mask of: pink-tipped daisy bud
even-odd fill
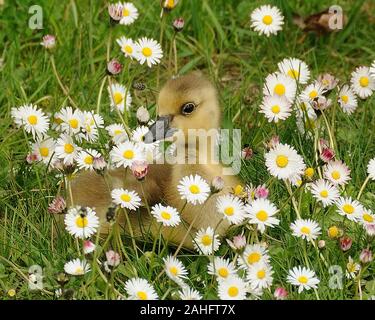
[[[41,45],[47,49],[53,49],[55,47],[56,43],[56,37],[53,35],[48,35],[50,34],[43,36],[42,40]]]
[[[136,116],[139,123],[143,124],[148,123],[150,119],[150,115],[148,111],[145,107],[142,106],[137,109]]]
[[[375,236],[375,224],[366,224],[365,227],[367,235],[371,236]]]
[[[31,164],[40,160],[37,154],[33,153],[29,153],[26,157],[26,162],[29,164]]]
[[[96,246],[94,243],[88,240],[85,240],[83,243],[83,248],[84,254],[88,254],[93,252],[95,250]]]
[[[327,140],[320,138],[319,141],[320,146],[323,150],[325,148],[329,148],[329,142]]]
[[[254,194],[255,198],[260,198],[264,199],[268,198],[269,192],[269,191],[265,185],[261,185],[255,188]]]
[[[211,184],[211,191],[214,193],[220,192],[224,187],[225,186],[225,182],[223,178],[219,176],[217,176],[213,178]]]
[[[335,158],[335,153],[333,149],[326,147],[328,148],[323,148],[320,155],[321,160],[322,160],[327,163]]]
[[[226,240],[228,244],[233,250],[238,251],[239,251],[245,248],[246,244],[246,238],[245,236],[241,234],[241,235],[234,236],[232,240],[226,239],[228,240]]]
[[[65,213],[66,207],[66,202],[64,198],[60,196],[56,196],[49,205],[48,208],[48,212],[54,214],[61,214]]]
[[[181,17],[176,19],[175,19],[173,23],[174,30],[177,32],[181,32],[183,30],[185,23],[184,19]]]
[[[360,255],[360,261],[364,264],[369,263],[373,261],[373,255],[370,249],[366,248],[367,249],[363,249]]]
[[[318,82],[321,84],[322,88],[323,88],[329,91],[333,90],[337,85],[338,83],[338,79],[337,79],[332,75],[328,73],[326,73],[318,76]]]
[[[347,251],[351,248],[352,244],[352,240],[350,237],[346,236],[345,236],[340,239],[340,247],[342,251]]]
[[[250,160],[252,158],[253,154],[253,150],[247,145],[246,144],[242,150],[241,155],[242,159],[246,160]]]
[[[274,292],[274,297],[278,300],[284,300],[286,299],[288,295],[288,291],[285,288],[281,287],[277,287]]]
[[[312,105],[314,109],[319,110],[324,110],[328,108],[332,103],[332,100],[327,98],[323,96],[319,96],[319,97],[313,100]]]
[[[109,4],[108,7],[108,12],[110,16],[112,22],[118,23],[121,20],[122,16],[122,9],[123,11],[122,5],[121,3],[117,3],[115,4]]]
[[[318,242],[318,246],[321,250],[322,249],[325,247],[326,243],[324,240],[319,240]]]
[[[278,135],[275,135],[271,137],[270,141],[267,142],[266,147],[266,148],[270,150],[271,149],[275,148],[280,142],[280,139]]]
[[[107,261],[106,261],[108,266],[115,267],[119,265],[120,263],[120,255],[116,252],[112,250],[110,250],[106,252],[106,257]]]
[[[93,161],[93,168],[98,171],[104,170],[106,168],[107,164],[103,156],[99,156],[101,157],[95,157]]]
[[[147,162],[148,161],[134,161],[131,166],[131,170],[136,179],[141,180],[143,180],[148,173],[149,166]]]
[[[112,60],[108,62],[107,66],[107,70],[110,75],[115,75],[119,74],[122,70],[123,67],[121,63],[116,59],[112,59]]]

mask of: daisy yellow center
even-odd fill
[[[336,226],[333,226],[329,228],[328,231],[328,235],[332,238],[334,238],[338,236],[339,230]]]
[[[272,106],[271,110],[274,114],[278,114],[280,111],[281,110],[279,106],[277,105],[273,105],[275,106]]]
[[[237,287],[233,286],[232,286],[228,288],[228,295],[231,297],[236,297],[238,295],[239,291],[239,289]]]
[[[253,264],[259,262],[261,258],[261,255],[259,254],[260,253],[255,252],[251,253],[248,257],[247,260],[249,264]]]
[[[173,266],[169,268],[169,270],[172,275],[177,276],[178,272],[178,268],[174,266]]]
[[[134,156],[134,152],[131,150],[126,150],[125,152],[124,150],[123,156],[124,158],[130,160],[131,158],[132,160]]]
[[[122,201],[126,202],[130,202],[131,200],[131,199],[130,195],[126,194],[122,194],[120,198],[121,198]]]
[[[341,99],[344,103],[348,103],[349,99],[347,95],[343,95],[342,97],[341,95]]]
[[[311,168],[307,168],[305,171],[305,175],[309,178],[312,178],[314,175],[314,169],[310,167]]]
[[[54,118],[53,122],[54,120],[54,123],[58,124],[58,125],[62,123],[64,121],[62,119],[57,117],[58,118]]]
[[[126,53],[131,54],[133,53],[133,48],[131,46],[127,45],[125,45],[124,48],[123,48]]]
[[[207,246],[211,245],[212,241],[212,239],[209,235],[205,235],[202,237],[202,241],[203,245]]]
[[[138,291],[137,293],[137,297],[141,300],[147,300],[147,293],[143,291]]]
[[[79,228],[84,228],[88,225],[88,221],[87,217],[82,217],[80,216],[76,218],[76,226]]]
[[[165,6],[166,4],[166,6],[168,9],[172,9],[175,5],[175,0],[167,0]]]
[[[70,154],[74,152],[74,146],[72,144],[68,143],[66,145],[65,143],[64,149],[65,153]]]
[[[320,192],[320,196],[324,198],[327,198],[328,196],[329,195],[327,190],[323,190]]]
[[[114,131],[114,135],[118,135],[123,133],[123,131],[119,129],[118,129]]]
[[[309,97],[312,99],[316,98],[318,96],[318,92],[315,90],[313,90],[309,93]]]
[[[294,79],[298,79],[299,77],[299,72],[297,70],[291,69],[286,73],[290,76],[290,77]]]
[[[341,175],[340,176],[340,172],[336,171],[333,171],[331,174],[332,178],[335,180],[336,180],[340,179]]]
[[[122,15],[124,17],[126,17],[130,15],[130,14],[129,10],[125,8],[124,10],[123,8]]]
[[[274,88],[274,93],[280,96],[284,95],[286,91],[286,89],[284,85],[282,84],[277,84]]]
[[[305,226],[304,226],[299,230],[304,234],[310,234],[311,231],[310,228],[309,228]]]
[[[257,272],[257,278],[260,279],[264,279],[266,275],[266,273],[264,269],[260,270]]]
[[[33,115],[30,115],[27,119],[29,123],[29,124],[34,125],[36,125],[38,123],[38,119],[37,116]]]
[[[347,214],[353,214],[354,210],[355,210],[353,206],[350,204],[345,204],[342,209],[343,209],[343,211]]]
[[[166,220],[170,220],[171,218],[171,214],[165,211],[162,211],[161,213],[161,217]]]
[[[256,215],[256,216],[258,219],[259,220],[263,222],[267,220],[268,216],[267,212],[263,210],[260,210]]]
[[[148,47],[146,47],[142,49],[142,54],[146,57],[151,57],[152,55],[152,49]]]
[[[265,15],[262,20],[264,24],[269,25],[273,22],[273,18],[269,15]]]
[[[71,119],[70,121],[69,119],[69,124],[71,128],[76,129],[78,128],[78,120],[76,119]]]
[[[224,213],[228,216],[232,216],[234,213],[234,208],[232,207],[227,207],[224,209]]]
[[[367,87],[369,84],[369,78],[365,76],[364,76],[360,78],[359,82],[361,87]]]
[[[354,263],[348,263],[347,266],[348,271],[351,273],[356,272],[356,264]]]
[[[84,272],[83,268],[80,266],[78,266],[75,270],[75,274],[83,274]]]
[[[299,278],[298,276],[298,281],[302,284],[306,284],[308,282],[308,278],[305,276],[300,276]]]
[[[94,164],[93,163],[93,157],[90,155],[86,156],[84,159],[84,163],[88,165]]]
[[[118,92],[115,92],[113,96],[113,99],[116,105],[120,104],[123,101],[124,97],[123,97],[122,93]]]
[[[278,155],[276,159],[276,163],[279,168],[284,168],[288,165],[289,161],[287,156],[282,155]]]
[[[189,187],[189,191],[193,194],[199,194],[200,192],[200,188],[196,185],[192,185]]]
[[[226,278],[229,274],[229,273],[227,269],[223,267],[223,268],[218,269],[218,273],[221,277]]]
[[[49,154],[49,149],[46,147],[43,147],[39,148],[40,153],[42,157],[47,157]]]
[[[363,219],[367,222],[371,223],[374,222],[374,218],[369,214],[368,213],[364,213],[363,215]]]
[[[244,189],[242,185],[237,185],[234,189],[234,193],[237,197],[238,196],[242,194]]]

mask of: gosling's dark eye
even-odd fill
[[[184,104],[181,109],[182,114],[187,115],[192,113],[196,107],[196,105],[194,103],[190,102],[185,104]]]

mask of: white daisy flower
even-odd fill
[[[252,265],[248,270],[247,275],[247,279],[248,279],[250,283],[250,287],[253,289],[263,289],[270,288],[272,284],[273,280],[272,274],[274,273],[270,265],[265,263],[259,263]]]
[[[121,49],[122,52],[124,53],[125,57],[128,57],[132,59],[134,58],[134,54],[136,49],[136,45],[134,41],[131,39],[123,36],[116,40],[116,41],[119,45]]]
[[[371,77],[370,73],[370,69],[367,67],[361,66],[356,69],[356,70],[352,72],[351,82],[351,86],[353,90],[361,99],[365,99],[371,96],[373,92],[375,89],[375,78]]]
[[[251,27],[257,32],[261,35],[265,34],[268,38],[271,34],[275,35],[282,30],[282,26],[284,23],[284,18],[281,12],[277,7],[268,5],[264,5],[258,8],[257,8],[252,12],[250,16],[251,22]]]
[[[323,207],[327,207],[327,206],[331,205],[337,201],[340,195],[340,193],[336,186],[335,186],[328,181],[327,181],[323,179],[319,179],[311,184],[310,186],[310,190],[312,194],[318,201],[322,202]]]
[[[351,199],[353,198],[348,197],[344,198],[345,197],[341,197],[337,200],[336,204],[338,209],[338,211],[337,211],[340,215],[345,216],[351,221],[357,222],[360,218],[360,215],[363,210],[363,209],[362,205],[356,200]]]
[[[375,79],[375,59],[370,68],[370,75],[373,76],[371,77]]]
[[[67,165],[72,165],[80,149],[74,142],[71,136],[70,136],[66,134],[62,134],[58,139],[56,143],[55,151],[56,155],[59,159],[63,160],[63,163]]]
[[[268,120],[268,122],[272,122],[272,121],[276,123],[280,120],[284,120],[288,118],[291,114],[291,105],[289,101],[284,97],[283,96],[281,97],[277,95],[272,95],[274,96],[265,96],[261,105],[261,108],[260,113],[263,113]]]
[[[25,131],[32,134],[33,137],[38,136],[43,136],[47,131],[49,127],[49,120],[42,110],[36,108],[38,107],[31,104],[29,105],[24,105],[18,108],[12,108],[11,113],[12,117],[14,120],[15,124],[19,127],[23,126]]]
[[[214,257],[213,261],[209,263],[208,268],[208,274],[216,276],[218,281],[221,280],[225,279],[231,276],[236,274],[236,269],[233,263],[228,260],[230,259],[225,259],[221,257]]]
[[[157,204],[152,207],[151,214],[155,217],[157,221],[161,223],[165,226],[168,226],[173,227],[178,225],[181,221],[180,215],[176,209],[170,206],[164,206],[160,204]]]
[[[242,255],[238,260],[240,267],[244,269],[247,269],[253,265],[257,264],[258,263],[267,263],[269,262],[269,258],[268,251],[264,245],[262,244],[255,244],[251,245],[247,245]]]
[[[53,162],[55,155],[55,142],[53,138],[46,136],[42,137],[44,138],[38,138],[35,143],[32,144],[32,153],[37,155],[40,160],[44,163],[46,164],[53,163]]]
[[[214,230],[210,227],[206,228],[208,229],[201,228],[196,234],[194,241],[194,247],[200,254],[209,255],[218,250],[218,249],[220,245],[220,241],[217,234],[214,234]]]
[[[323,85],[319,82],[317,81],[315,81],[309,85],[302,91],[300,95],[300,99],[303,101],[310,102],[310,103],[315,99],[323,95],[326,91],[326,90]]]
[[[335,185],[343,185],[347,184],[350,179],[350,170],[344,162],[337,160],[333,161],[330,161],[324,168],[324,177],[328,180]]]
[[[135,4],[128,2],[126,2],[121,4],[122,11],[121,14],[121,18],[119,22],[120,24],[125,25],[129,25],[133,23],[138,17],[138,9],[133,5]]]
[[[132,141],[136,142],[138,145],[144,149],[146,153],[150,153],[154,151],[154,149],[158,147],[159,145],[159,141],[158,141],[151,143],[145,143],[144,140],[145,135],[150,131],[148,127],[144,126],[139,126],[141,127],[137,127],[132,133]]]
[[[362,223],[363,226],[371,225],[375,223],[375,215],[370,211],[372,210],[367,209],[362,206],[361,211],[358,218],[359,222]]]
[[[271,175],[280,179],[284,179],[293,180],[295,177],[303,175],[306,167],[302,157],[298,154],[294,148],[286,144],[280,143],[273,148],[265,155],[265,162],[266,166]]]
[[[372,180],[375,180],[375,158],[374,158],[370,160],[367,167],[367,172],[369,176]]]
[[[170,279],[178,283],[181,283],[181,280],[187,278],[188,273],[181,261],[180,261],[176,258],[170,255],[166,258],[163,258],[164,264],[164,268],[167,275]]]
[[[210,187],[208,183],[199,175],[189,175],[191,176],[186,176],[182,178],[182,179],[179,183],[178,187],[177,187],[182,199],[186,199],[187,202],[194,205],[199,204],[203,204],[209,196],[210,192]]]
[[[83,113],[84,121],[82,130],[83,132],[78,136],[90,142],[96,142],[98,138],[99,133],[98,132],[99,128],[103,128],[104,124],[104,122],[103,117],[91,111],[84,111]]]
[[[246,206],[246,211],[249,215],[250,220],[249,221],[250,224],[256,224],[259,231],[262,233],[264,232],[267,226],[271,228],[279,224],[280,220],[274,217],[278,210],[275,205],[268,200],[269,199],[260,198],[256,199]]]
[[[158,297],[154,289],[151,284],[149,284],[147,280],[140,278],[133,278],[126,281],[125,285],[125,289],[129,297],[127,298],[130,300],[156,300],[159,298]]]
[[[114,124],[107,126],[106,129],[108,133],[111,137],[114,144],[120,144],[128,140],[129,140],[128,136],[124,127],[123,124]]]
[[[348,85],[344,85],[341,89],[338,96],[338,101],[344,113],[351,114],[355,111],[358,105],[358,102],[354,92],[353,91]]]
[[[233,224],[238,224],[242,222],[245,217],[245,208],[242,202],[239,198],[229,194],[221,196],[219,198],[218,196],[216,206],[219,214],[222,214],[224,218]]]
[[[120,206],[121,208],[125,208],[129,210],[135,210],[140,207],[141,203],[141,199],[138,194],[134,191],[130,191],[122,188],[112,189],[111,195],[112,199],[115,204]]]
[[[286,58],[277,64],[280,72],[286,75],[302,84],[306,84],[308,81],[310,77],[310,72],[308,67],[306,63],[299,59],[295,58]]]
[[[179,295],[181,300],[202,300],[202,297],[200,293],[196,290],[192,288],[185,286],[178,292]]]
[[[220,300],[245,300],[248,289],[246,284],[244,280],[243,280],[239,277],[234,275],[234,276],[229,277],[219,282],[218,287],[218,295]]]
[[[284,74],[280,73],[272,73],[267,76],[263,89],[263,94],[266,96],[271,96],[275,95],[279,97],[285,97],[289,102],[293,102],[295,98],[297,87],[296,82],[292,79]]]
[[[152,65],[159,64],[162,57],[163,57],[163,53],[162,49],[160,45],[157,41],[144,37],[140,39],[139,39],[136,44],[136,48],[135,57],[139,62],[142,66],[146,61],[148,67],[152,68]]]
[[[113,111],[117,108],[119,111],[123,113],[126,107],[127,112],[129,110],[132,102],[132,98],[130,94],[130,90],[129,90],[124,86],[120,84],[115,83],[108,86],[109,99],[110,97],[111,110]]]
[[[73,111],[72,107],[66,107],[61,109],[59,113],[55,116],[62,121],[59,126],[63,132],[69,135],[74,135],[79,133],[84,124],[84,116],[82,112],[78,108]]]
[[[89,237],[94,234],[99,226],[99,219],[96,215],[96,212],[92,209],[88,207],[83,208],[79,207],[74,207],[69,209],[67,214],[65,216],[64,221],[68,232],[75,237],[84,239]]]
[[[89,170],[93,170],[94,168],[94,160],[101,157],[101,154],[97,151],[92,149],[89,149],[85,150],[79,151],[76,157],[76,161],[80,169]]]
[[[81,260],[77,258],[66,263],[65,262],[64,269],[65,273],[76,276],[79,275],[83,275],[88,272],[90,271],[90,264],[84,260],[81,261]]]
[[[361,268],[360,264],[359,264],[355,262],[354,261],[351,256],[349,256],[349,260],[346,266],[346,277],[349,279],[353,279],[357,276],[356,275]]]
[[[321,229],[318,223],[310,219],[298,219],[292,223],[290,227],[292,231],[292,234],[297,237],[301,237],[303,239],[309,240],[313,240],[317,238],[321,233]]]
[[[130,167],[134,161],[136,161],[145,160],[145,156],[143,151],[141,147],[134,143],[129,141],[125,141],[125,142],[113,147],[113,148],[110,153],[110,157],[112,161],[116,167]]]
[[[299,267],[295,267],[288,272],[287,281],[293,285],[294,285],[298,286],[298,293],[300,293],[304,290],[309,290],[312,288],[316,289],[318,284],[320,281],[316,276],[314,271],[304,267],[298,266]]]

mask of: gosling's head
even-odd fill
[[[172,79],[167,82],[161,90],[158,99],[158,116],[157,120],[150,128],[150,133],[152,133],[154,141],[170,137],[179,129],[186,137],[189,129],[202,129],[207,130],[219,128],[221,111],[218,102],[216,88],[200,72],[194,72],[187,75]],[[146,140],[150,140],[151,136],[145,136]]]

